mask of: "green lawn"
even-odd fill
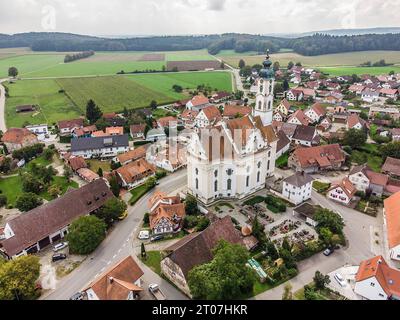
[[[147,256],[146,258],[142,258],[140,255],[139,257],[144,264],[146,265],[156,273],[159,275],[161,275],[161,264],[160,266],[161,260],[161,253],[158,251],[149,251],[147,252]]]
[[[358,164],[356,165],[361,165],[367,163],[370,168],[374,171],[379,173],[383,164],[383,160],[381,156],[371,155],[370,153],[363,151],[353,150],[350,158],[352,162]]]
[[[15,206],[16,199],[23,193],[22,186],[22,182],[20,176],[12,176],[14,177],[2,178],[0,180],[0,189],[4,195],[6,195],[8,200],[8,204]],[[69,187],[78,188],[78,184],[72,180],[70,183],[67,183],[66,178],[57,176],[58,177],[54,177],[54,182],[53,180],[52,185],[58,185],[61,189],[63,195]],[[47,191],[40,194],[41,197],[49,201],[52,199],[50,195],[47,192]]]
[[[400,72],[400,65],[395,65],[397,66],[377,67],[341,67],[323,68],[319,68],[319,70],[332,76],[351,75],[355,74],[360,75],[366,74],[375,75],[388,74],[392,71],[395,71],[396,73]]]
[[[8,84],[10,97],[6,101],[6,121],[8,127],[22,127],[25,123],[34,124],[41,124],[46,123],[50,125],[56,121],[75,118],[81,115],[82,111],[77,108],[68,98],[64,93],[59,93],[60,87],[55,80],[31,80],[27,81],[23,80],[13,84]],[[29,113],[17,114],[15,109],[17,105],[32,104],[39,106],[39,110]]]
[[[92,171],[97,173],[98,169],[101,168],[102,168],[103,172],[107,172],[111,171],[111,167],[110,163],[106,161],[102,161],[94,159],[89,159],[91,160],[86,160],[89,166]]]
[[[282,155],[276,160],[276,167],[281,168],[287,167],[288,163],[289,153],[286,153]]]
[[[206,60],[215,60],[208,52],[205,48],[204,50],[183,51],[171,52],[167,52],[166,55],[166,60],[169,61],[185,61]]]
[[[170,111],[163,109],[157,109],[152,112],[152,114],[153,118],[158,119],[163,117],[172,116],[176,116],[176,114]]]
[[[132,207],[142,196],[143,196],[149,191],[150,191],[145,184],[143,185],[141,185],[131,190],[130,192],[132,195],[132,196],[129,202]]]
[[[317,190],[317,192],[322,193],[326,191],[330,188],[331,184],[329,183],[325,183],[318,181],[314,181],[313,184],[313,188]]]

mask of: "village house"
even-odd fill
[[[150,146],[146,155],[146,160],[157,167],[165,170],[169,172],[174,172],[184,167],[186,167],[187,163],[187,147],[179,143],[174,143],[172,144],[165,144],[164,146],[154,145]]]
[[[112,136],[123,135],[124,133],[124,128],[122,127],[107,127],[105,130],[106,135],[108,136]]]
[[[286,92],[286,99],[290,101],[302,101],[304,97],[303,91],[296,88],[297,89],[292,89]]]
[[[79,157],[75,157],[71,156],[66,159],[67,164],[71,169],[74,172],[82,168],[87,168],[88,166],[84,158],[77,156]]]
[[[276,158],[277,159],[290,150],[290,145],[291,141],[286,135],[283,131],[278,131],[277,135],[278,141],[277,143]]]
[[[148,131],[146,137],[146,141],[152,142],[163,141],[167,139],[167,136],[164,130],[157,128],[156,128]]]
[[[155,166],[149,163],[146,159],[141,158],[129,163],[115,170],[119,184],[126,189],[131,189],[145,182],[147,178],[155,175],[156,171]]]
[[[346,205],[350,203],[354,196],[357,190],[355,187],[348,178],[344,178],[343,180],[338,183],[334,183],[331,187],[327,192],[327,197],[333,200],[341,203]]]
[[[387,243],[389,251],[390,258],[393,260],[400,261],[400,192],[397,192],[385,200],[384,201],[384,224],[386,231],[387,239]]]
[[[291,124],[307,126],[310,124],[310,120],[306,115],[301,109],[299,109],[288,119],[287,123]]]
[[[309,147],[317,145],[319,145],[320,141],[320,138],[315,127],[299,125],[297,125],[296,128],[295,132],[292,138],[291,137],[292,141],[293,142],[297,145],[307,146]]]
[[[286,119],[285,115],[278,111],[275,111],[275,112],[273,116],[273,120],[276,121],[280,122],[284,122],[285,118]]]
[[[280,131],[282,131],[291,141],[296,131],[298,125],[297,124],[283,123],[281,127],[280,126]]]
[[[47,246],[65,237],[68,231],[68,227],[72,221],[79,217],[91,214],[104,205],[107,200],[114,198],[114,196],[103,179],[99,179],[78,189],[73,189],[66,193],[62,196],[30,211],[16,217],[6,223],[4,230],[5,239],[0,241],[0,250],[9,258],[14,258],[22,255],[33,254],[41,250]]]
[[[92,137],[93,132],[97,131],[97,129],[96,125],[90,125],[92,126],[88,126],[81,128],[77,128],[73,130],[72,135],[73,138]]]
[[[321,208],[320,206],[315,206],[309,203],[306,202],[293,209],[293,216],[296,216],[301,218],[306,221],[304,222],[307,224],[314,227],[314,228],[317,227],[318,223],[315,219],[314,217],[317,211],[317,210]]]
[[[72,135],[73,131],[76,129],[84,128],[83,127],[84,122],[83,119],[79,118],[80,119],[76,119],[59,121],[57,125],[61,136],[67,136]]]
[[[252,108],[248,106],[239,105],[231,104],[227,104],[224,106],[223,113],[223,118],[227,120],[232,119],[239,117],[243,117],[248,115],[252,113]]]
[[[400,128],[394,128],[390,130],[390,133],[392,137],[392,140],[395,142],[399,142],[400,140]]]
[[[102,137],[106,137],[108,136],[104,131],[100,130],[92,132],[91,136],[89,137],[98,138]]]
[[[303,202],[311,199],[312,185],[314,179],[309,175],[303,172],[296,172],[295,174],[287,178],[283,182],[283,188],[282,195],[292,203],[298,205]]]
[[[366,300],[400,300],[400,271],[390,267],[382,256],[377,256],[373,258],[362,262],[359,267],[355,278],[356,284],[355,282],[354,292]]]
[[[330,145],[325,145],[308,148],[306,147],[297,148],[289,158],[288,164],[293,170],[300,171],[304,171],[307,173],[315,173],[320,171],[329,170],[339,170],[345,162],[345,154],[341,148],[339,144],[332,144]]]
[[[346,128],[348,130],[352,129],[363,130],[367,129],[367,122],[361,118],[357,115],[356,114],[352,114],[347,117]]]
[[[143,139],[145,138],[145,134],[146,124],[138,124],[134,125],[131,125],[130,128],[130,134],[132,138],[133,139]]]
[[[380,95],[384,97],[393,99],[395,101],[397,100],[399,95],[399,91],[396,89],[387,89],[383,88],[381,89],[380,90]]]
[[[194,96],[188,103],[187,101],[186,107],[188,110],[192,110],[200,112],[201,110],[210,105],[208,98],[201,95],[196,95],[198,96]]]
[[[168,117],[163,117],[158,119],[157,121],[157,125],[159,129],[163,130],[167,128],[171,129],[173,128],[177,128],[178,124],[178,120],[176,117],[170,116],[166,116]]]
[[[379,99],[379,92],[375,91],[370,90],[372,89],[367,88],[362,92],[361,97],[364,102],[373,103],[378,101]]]
[[[195,121],[196,118],[199,113],[198,111],[186,109],[179,115],[179,118],[182,123],[184,127],[189,129],[194,127]]]
[[[215,103],[220,103],[229,99],[232,95],[232,94],[227,92],[221,91],[222,92],[218,92],[211,96],[210,102]]]
[[[276,108],[275,111],[278,112],[279,112],[284,115],[287,116],[289,115],[291,107],[289,102],[285,99],[284,98]]]
[[[96,158],[111,158],[117,156],[118,154],[127,152],[129,149],[129,138],[127,134],[123,135],[102,137],[93,137],[76,139],[72,139],[71,144],[71,151],[72,155],[77,156],[81,156],[85,159]]]
[[[27,129],[31,132],[36,135],[39,141],[43,141],[47,139],[45,138],[49,138],[49,132],[48,125],[46,124],[42,124],[38,125],[31,125],[24,127]]]
[[[356,94],[357,95],[361,95],[365,88],[365,86],[360,84],[354,84],[350,86],[348,90],[351,92]]]
[[[114,160],[114,162],[121,164],[123,166],[133,161],[135,161],[141,158],[145,158],[146,156],[147,151],[150,144],[146,144],[146,145],[139,146],[133,150],[131,150],[125,153],[117,155]]]
[[[326,112],[324,108],[321,104],[317,103],[315,103],[309,109],[305,111],[305,116],[311,120],[311,123],[315,123],[320,121],[326,114]]]
[[[319,123],[321,124],[317,125],[317,130],[318,130],[322,132],[328,131],[331,128],[332,124],[330,119],[329,118],[325,118]]]
[[[187,236],[164,250],[167,255],[161,262],[161,270],[163,274],[188,296],[191,296],[188,284],[188,273],[195,267],[210,262],[213,257],[212,251],[221,239],[230,243],[242,245],[248,249],[252,248],[257,244],[257,240],[251,235],[252,247],[249,248],[241,234],[233,224],[230,216],[227,216],[222,219],[217,220],[202,232],[195,232]]]
[[[141,278],[144,273],[135,261],[132,256],[128,256],[112,266],[98,277],[83,290],[84,295],[86,296],[88,300],[139,300],[143,291],[143,284]]]
[[[399,120],[400,118],[400,111],[398,108],[394,107],[387,107],[375,106],[371,106],[370,109],[369,114],[369,118],[372,119],[376,117],[378,115],[384,116],[387,115],[391,117],[391,118],[395,120]]]
[[[150,230],[151,229],[153,235],[166,235],[179,232],[183,225],[183,220],[185,216],[185,204],[181,200],[179,196],[172,196],[170,197],[166,194],[161,192],[157,192],[148,200]]]
[[[99,175],[88,168],[81,168],[76,171],[76,174],[83,180],[89,183],[101,178]]]
[[[38,137],[26,128],[10,128],[2,136],[1,140],[7,148],[8,152],[12,153],[13,151],[18,150],[25,147],[34,145],[39,143]]]
[[[217,107],[213,105],[211,105],[202,109],[199,113],[195,119],[195,126],[198,128],[204,128],[215,124],[222,119],[221,113]]]
[[[349,174],[349,179],[358,191],[367,192],[365,191],[370,190],[374,196],[382,196],[388,183],[389,177],[386,175],[381,173],[377,173],[372,170],[366,165],[360,165],[362,166],[357,166],[353,168]]]

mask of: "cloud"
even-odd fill
[[[349,27],[353,28],[399,26],[398,13],[400,9],[400,1],[352,0],[285,0],[142,0],[0,0],[0,33],[14,33],[32,31],[46,31],[43,26],[54,26],[54,31],[101,35],[198,34],[210,34],[230,32],[265,34],[265,33],[293,33]],[[43,18],[52,21],[45,13],[53,10],[42,10],[45,6],[54,8],[54,24],[43,24]]]

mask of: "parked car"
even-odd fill
[[[334,251],[332,248],[328,248],[322,253],[326,256],[330,256]]]
[[[150,239],[151,242],[154,242],[159,241],[164,239],[164,236],[162,235],[155,235],[157,236],[152,236]]]
[[[124,220],[128,215],[128,211],[123,211],[125,212],[121,214],[118,218],[118,220]]]
[[[146,230],[141,230],[139,234],[138,239],[142,240],[146,240],[150,238],[150,231]]]
[[[335,273],[334,278],[340,285],[341,287],[345,287],[346,286],[346,282],[344,278],[341,274],[337,273]]]
[[[156,300],[166,300],[166,298],[164,294],[159,287],[159,285],[157,284],[150,284],[149,286],[149,290],[152,294]]]
[[[67,247],[68,246],[68,242],[62,242],[58,244],[57,244],[53,247],[53,251],[56,252],[61,250]]]
[[[83,300],[83,296],[84,297],[82,293],[80,292],[75,293],[73,296],[71,296],[69,300]]]
[[[57,254],[53,254],[52,258],[52,262],[54,262],[66,259],[67,257],[67,255],[65,254],[59,253],[55,253]]]

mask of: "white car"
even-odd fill
[[[140,231],[138,238],[141,240],[148,240],[150,237],[150,231],[146,230],[141,230],[143,231]]]
[[[56,252],[65,248],[68,246],[68,242],[64,242],[57,244],[53,247],[53,251]]]
[[[339,283],[341,287],[345,287],[346,286],[346,282],[344,278],[341,274],[337,273],[334,275],[334,279]]]

